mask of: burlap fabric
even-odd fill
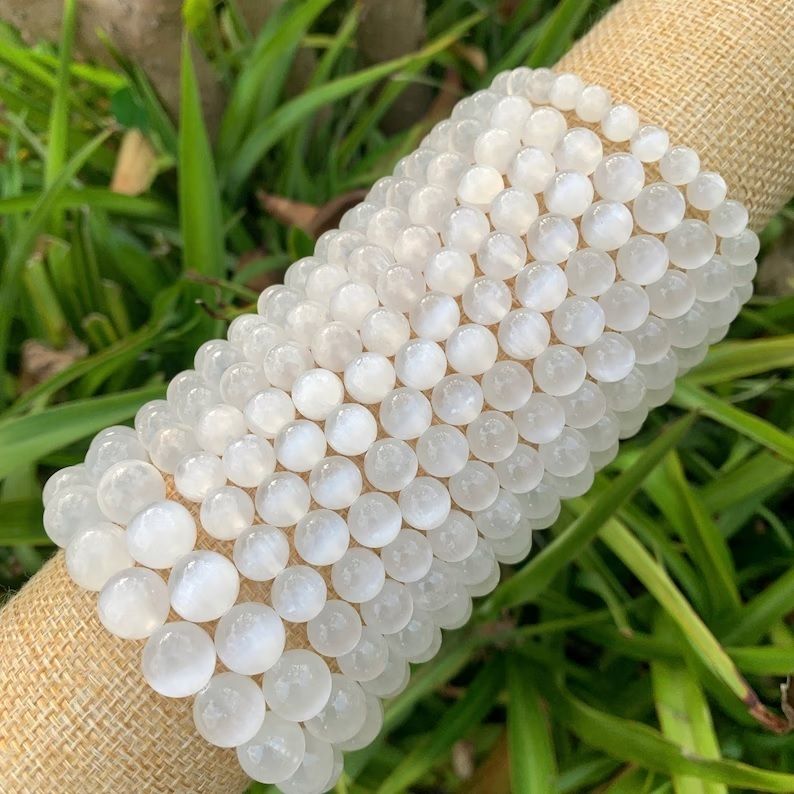
[[[96,595],[79,590],[67,576],[60,551],[0,613],[0,791],[4,794],[100,792],[127,794],[199,793],[230,794],[243,791],[248,783],[231,751],[210,747],[193,730],[190,700],[163,699],[147,687],[138,669],[142,642],[122,641],[105,632],[95,616]],[[794,191],[794,149],[791,96],[794,74],[789,54],[794,0],[625,0],[565,56],[559,66],[608,87],[616,98],[632,102],[644,119],[665,125],[673,140],[698,149],[705,166],[723,173],[731,193],[747,202],[754,228],[760,228]]]

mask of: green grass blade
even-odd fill
[[[544,25],[532,54],[527,60],[527,65],[533,68],[552,65],[569,46],[578,27],[591,6],[591,0],[562,0]]]
[[[486,602],[483,611],[494,616],[499,610],[526,603],[543,591],[561,569],[578,555],[583,547],[593,540],[603,525],[635,492],[650,473],[684,437],[691,427],[695,419],[694,414],[679,420],[663,432],[649,445],[632,466],[618,476],[589,506],[586,513],[582,514],[560,535],[511,578],[502,584]]]
[[[56,199],[55,208],[60,210],[84,207],[106,211],[122,216],[166,223],[174,222],[175,214],[169,205],[155,198],[144,196],[132,196],[116,193],[106,188],[96,187],[84,187],[80,188],[65,188]],[[16,196],[0,199],[0,216],[30,212],[40,196],[40,192],[27,192]]]
[[[730,382],[778,369],[794,368],[794,335],[777,336],[777,337],[748,340],[726,341],[712,347],[704,361],[685,377],[685,383],[701,386],[708,386]]]
[[[9,546],[25,545],[46,546],[53,544],[42,528],[43,507],[40,498],[3,501],[0,504],[0,545]]]
[[[507,662],[507,676],[509,700],[507,718],[507,724],[512,790],[524,794],[544,794],[554,790],[557,773],[555,754],[546,714],[537,688],[525,663],[519,657],[511,656]]]

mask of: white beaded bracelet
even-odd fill
[[[636,111],[574,75],[522,68],[498,75],[489,88],[459,102],[411,154],[317,243],[314,254],[290,265],[284,283],[261,294],[257,313],[237,317],[224,340],[208,341],[197,351],[194,369],[175,376],[164,399],[143,405],[132,428],[112,427],[94,437],[83,464],[59,471],[44,486],[45,530],[66,552],[67,570],[78,585],[98,592],[98,617],[109,631],[126,639],[147,639],[142,656],[143,676],[166,697],[194,697],[195,728],[213,745],[235,748],[247,774],[288,794],[318,794],[332,788],[342,770],[341,752],[365,747],[380,732],[382,699],[396,696],[408,684],[409,664],[430,660],[441,646],[441,630],[462,627],[471,614],[472,597],[487,594],[499,583],[499,563],[517,563],[530,553],[532,534],[557,520],[561,499],[582,495],[617,453],[619,440],[637,433],[651,408],[669,400],[676,377],[700,362],[751,295],[759,238],[746,227],[748,215],[718,174],[700,170],[699,155],[685,146],[672,146],[662,127],[641,124]],[[216,622],[213,635],[199,624]]]

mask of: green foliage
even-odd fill
[[[261,31],[245,31],[232,2],[185,1],[184,19],[196,38],[184,41],[180,123],[172,121],[140,67],[115,54],[116,68],[71,62],[75,1],[66,1],[61,46],[26,48],[9,29],[0,34],[0,131],[4,154],[0,174],[0,586],[16,589],[52,552],[41,527],[40,485],[54,469],[81,460],[91,435],[108,424],[129,422],[140,402],[162,394],[166,380],[190,364],[197,344],[249,305],[264,285],[277,281],[287,263],[311,251],[314,240],[287,211],[277,218],[261,211],[258,192],[318,206],[370,184],[420,141],[433,121],[426,117],[398,132],[385,133],[380,123],[413,81],[441,90],[447,76],[474,92],[502,69],[550,64],[608,7],[608,2],[427,0],[427,42],[414,53],[380,64],[367,64],[356,49],[359,4],[309,0],[288,2]],[[371,746],[348,756],[339,792],[451,791],[514,792],[676,792],[680,794],[794,790],[794,748],[777,704],[781,679],[794,668],[794,565],[790,489],[794,467],[794,380],[794,299],[754,297],[723,342],[678,385],[672,405],[654,411],[640,436],[627,442],[587,495],[567,503],[555,528],[535,534],[536,548],[526,564],[512,569],[465,629],[450,633],[434,662],[415,668],[408,689],[387,706],[383,736]],[[109,190],[125,136],[135,128],[149,140],[154,181],[134,197]],[[204,46],[230,97],[216,136],[204,121],[193,59]],[[60,368],[38,377],[25,352],[30,341],[64,358]],[[308,49],[315,57],[302,92],[289,87],[295,56]],[[782,213],[763,235],[765,252],[791,230],[791,213]]]

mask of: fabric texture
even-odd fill
[[[232,751],[212,747],[194,732],[190,699],[172,701],[153,692],[140,673],[142,642],[120,640],[106,632],[96,617],[96,595],[77,588],[66,574],[63,551],[57,553],[0,614],[0,791],[15,794],[62,792],[237,794],[249,784]],[[563,58],[558,67],[610,88],[614,98],[632,103],[644,122],[657,122],[670,132],[672,141],[694,147],[702,157],[703,167],[719,171],[729,184],[729,195],[747,202],[753,227],[760,228],[794,191],[794,146],[790,91],[794,76],[788,53],[787,33],[794,22],[794,0],[700,0],[624,0]],[[247,582],[240,599],[266,597],[270,586]],[[287,642],[293,647],[306,643],[303,626],[295,626]],[[208,548],[214,543],[202,532],[199,545]]]

